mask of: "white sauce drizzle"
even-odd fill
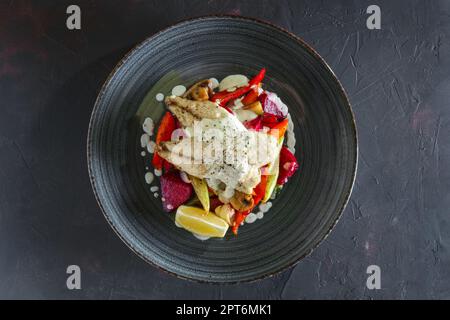
[[[259,206],[259,210],[263,213],[264,213],[268,212],[271,207],[272,207],[272,203],[269,201],[265,203],[261,203]]]
[[[153,174],[151,172],[147,172],[145,175],[145,180],[147,184],[151,184],[153,182],[154,178]]]
[[[242,100],[244,98],[239,98],[235,100],[234,103],[233,109],[239,109],[243,107]]]
[[[226,77],[220,82],[219,87],[219,91],[223,91],[226,90],[230,92],[236,90],[236,88],[240,87],[245,86],[247,85],[249,80],[246,76],[239,74],[235,75],[230,75]]]
[[[150,136],[154,135],[153,134],[154,127],[154,123],[152,119],[148,117],[146,118],[145,119],[143,125],[143,129],[145,133],[146,133]]]
[[[179,96],[183,95],[186,91],[186,87],[182,85],[178,85],[174,87],[171,92],[173,96]]]
[[[183,171],[180,171],[180,178],[186,183],[191,183],[190,179],[189,179],[187,174]]]
[[[215,78],[210,78],[210,80],[209,78],[210,82],[211,86],[210,84],[211,89],[214,89],[218,87],[219,85],[219,81]]]
[[[140,139],[141,146],[142,148],[146,148],[146,147],[150,140],[150,136],[146,133],[142,134],[142,135]]]
[[[162,170],[154,169],[154,175],[158,177],[160,177],[162,174]]]
[[[293,122],[290,114],[287,115],[288,121],[288,127],[286,133],[286,144],[288,149],[294,154],[295,154],[295,148],[296,140],[294,130],[294,124]]]
[[[159,187],[157,186],[152,186],[150,189],[151,192],[155,192],[159,190]]]
[[[255,214],[256,213],[251,213],[245,218],[245,222],[250,224],[251,223],[255,222],[257,219],[261,219],[264,217],[264,213],[268,212],[272,206],[272,204],[269,200],[267,203],[261,203],[259,206],[259,211]]]
[[[154,141],[149,141],[147,145],[147,151],[152,154],[154,153],[154,151],[156,144]]]
[[[194,237],[202,241],[204,241],[209,239],[211,238],[207,236],[203,236],[195,233],[192,233]]]
[[[162,102],[164,99],[164,94],[160,93],[157,93],[155,97],[158,102]]]
[[[254,119],[258,117],[258,115],[252,111],[248,110],[245,110],[239,109],[235,111],[236,116],[239,120],[241,122],[249,121]]]
[[[245,219],[245,222],[250,224],[251,223],[255,222],[257,220],[257,216],[253,213],[250,213],[250,215],[249,213]]]

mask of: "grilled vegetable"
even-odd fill
[[[189,178],[196,194],[205,211],[205,212],[209,212],[210,208],[210,199],[207,184],[204,180],[193,176],[189,176]]]

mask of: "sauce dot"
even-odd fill
[[[154,178],[153,174],[151,172],[147,172],[145,175],[145,180],[147,184],[151,184],[153,182]]]
[[[164,94],[160,93],[157,93],[155,97],[157,101],[162,102],[164,99]]]
[[[184,94],[186,91],[186,87],[182,85],[179,85],[175,86],[172,90],[172,95],[176,96],[180,96]]]

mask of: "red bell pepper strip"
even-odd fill
[[[274,126],[272,127],[268,133],[271,135],[273,135],[277,138],[283,137],[287,129],[289,120],[287,118],[285,119]]]
[[[174,117],[170,112],[166,112],[162,119],[157,132],[156,139],[156,144],[159,144],[160,142],[169,141],[171,140],[171,136],[173,132],[177,126],[176,121]],[[152,160],[152,164],[155,169],[161,170],[164,165],[164,159],[162,158],[155,152]]]
[[[212,96],[210,100],[214,102],[217,100],[220,106],[224,106],[230,101],[238,98],[242,96],[252,89],[252,86],[257,85],[262,81],[265,75],[266,69],[264,68],[253,78],[252,78],[246,86],[239,88],[232,92],[229,92],[225,90],[217,93]]]
[[[258,92],[258,87],[251,89],[241,101],[244,106],[252,103],[256,101],[257,101],[259,93]]]
[[[234,220],[232,228],[232,232],[236,235],[237,235],[239,227],[244,220],[246,216],[250,213],[250,211],[246,211],[244,212],[236,212],[234,218]]]
[[[262,123],[263,125],[268,127],[271,128],[276,125],[278,124],[278,117],[274,115],[268,113],[264,113],[262,116]]]
[[[288,179],[289,178],[298,170],[299,166],[297,160],[290,150],[284,146],[281,149],[280,153],[279,174],[277,181],[277,184],[282,185],[286,183]]]
[[[243,123],[246,128],[249,129],[257,131],[261,130],[263,126],[261,117],[258,117],[252,120],[246,121]]]
[[[152,165],[155,169],[160,170],[162,169],[164,163],[164,159],[162,158],[155,152],[153,156],[152,163]]]
[[[267,183],[267,176],[262,174],[260,183],[254,188],[254,192],[255,194],[253,197],[254,203],[252,208],[246,211],[240,212],[236,212],[234,222],[232,228],[232,232],[236,235],[237,235],[238,229],[241,224],[244,220],[247,215],[256,207],[263,198],[264,197]]]
[[[261,69],[259,73],[253,78],[249,81],[249,85],[250,87],[259,85],[262,81],[264,78],[266,71],[266,69],[264,68],[262,69]]]
[[[254,190],[255,191],[255,195],[253,198],[254,202],[253,209],[256,205],[260,204],[259,203],[263,198],[264,197],[267,184],[267,175],[262,175],[261,178],[260,183],[256,186]]]
[[[218,102],[220,106],[224,106],[230,101],[236,99],[240,97],[249,91],[249,87],[248,86],[239,88],[232,92],[228,92],[226,91],[220,92],[212,96],[211,100],[214,101],[218,101]]]

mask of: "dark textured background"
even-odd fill
[[[0,0],[0,298],[186,298],[287,299],[310,298],[450,298],[450,170],[450,1],[340,1],[95,1],[12,1]],[[348,92],[357,119],[360,153],[358,174],[350,203],[336,228],[321,246],[294,268],[272,278],[251,284],[228,286],[198,284],[177,279],[148,265],[132,253],[110,229],[97,206],[88,180],[85,145],[89,117],[99,88],[117,61],[134,45],[160,29],[185,18],[214,13],[228,13],[261,18],[277,24],[299,35],[316,48],[334,70]],[[82,9],[82,31],[70,31],[65,28],[66,6],[77,3]],[[66,266],[77,263],[82,269],[82,290],[69,291],[66,287]],[[367,265],[378,264],[382,271],[382,290],[368,290],[365,285]],[[380,5],[382,12],[382,30],[366,29],[366,7],[371,4]]]

